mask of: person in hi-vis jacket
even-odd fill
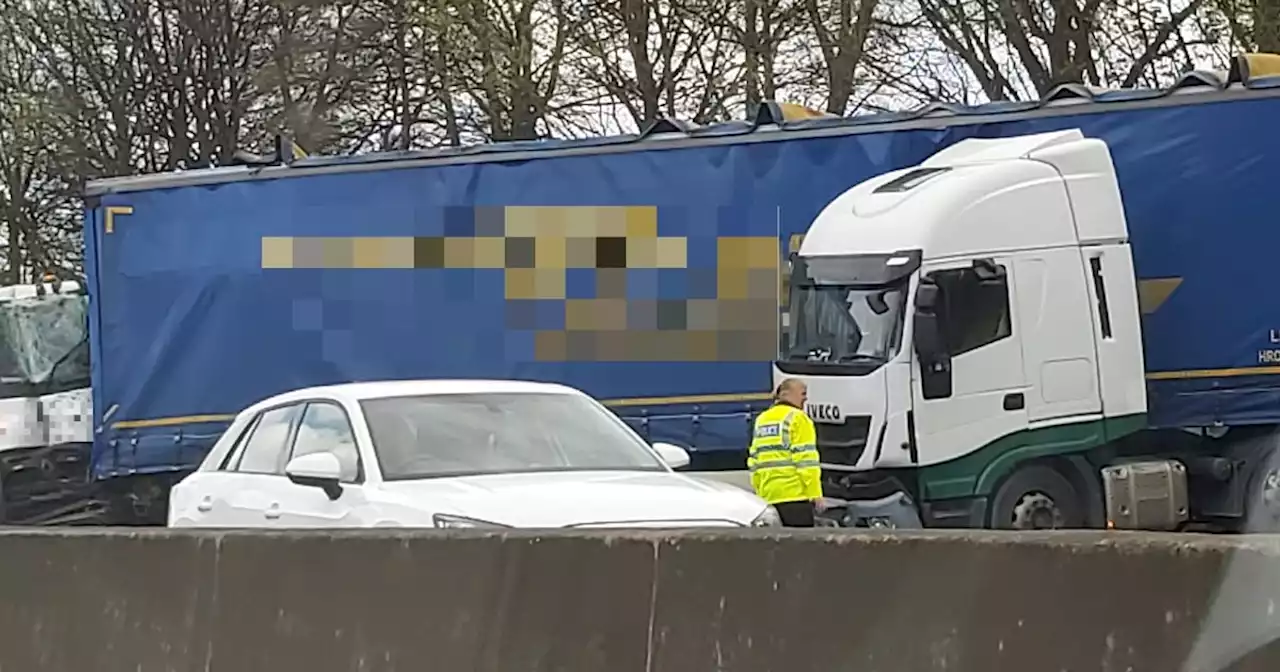
[[[814,425],[804,409],[807,398],[807,385],[799,379],[790,378],[781,382],[774,392],[774,404],[758,416],[754,424],[753,439],[749,449],[747,464],[755,492],[775,508],[784,525],[790,527],[814,527],[816,516],[822,505],[821,472]]]

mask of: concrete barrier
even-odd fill
[[[1027,671],[1240,672],[1280,670],[1280,541],[1275,539],[1076,533],[1025,535],[973,532],[860,535],[744,533],[452,534],[196,533],[59,530],[0,532],[0,669],[22,672],[244,672],[463,671],[652,672],[765,671]]]

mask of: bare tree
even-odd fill
[[[763,100],[776,100],[788,86],[804,81],[804,74],[797,69],[785,67],[783,61],[787,48],[797,40],[804,28],[805,8],[804,0],[688,0],[691,8],[708,21],[732,42],[741,64],[736,73],[740,88],[742,101],[750,111]]]
[[[600,0],[577,7],[573,45],[579,51],[572,58],[584,81],[604,89],[612,102],[625,110],[634,128],[641,128],[661,117],[676,118],[702,118],[714,102],[699,94],[707,88],[696,67],[699,57],[715,57],[716,30],[695,11],[687,0]],[[714,67],[728,64],[716,63]]]
[[[461,57],[457,59],[468,97],[480,114],[489,140],[526,140],[540,138],[539,124],[557,110],[552,105],[560,92],[561,72],[573,28],[563,0],[451,0],[447,6],[448,16],[459,25],[460,39],[455,45]]]
[[[362,3],[357,33],[366,36],[366,43],[359,46],[359,77],[351,82],[341,108],[342,149],[353,152],[399,150],[446,145],[459,146],[465,142],[485,139],[466,123],[467,110],[460,110],[459,100],[467,88],[463,70],[472,51],[452,0],[373,0]]]
[[[144,83],[145,109],[149,111],[146,124],[137,130],[145,132],[147,170],[167,170],[228,162],[241,143],[245,119],[255,103],[258,92],[252,83],[252,73],[261,66],[261,45],[269,16],[266,4],[250,0],[127,0],[129,21],[139,48],[138,79]]]
[[[804,0],[804,6],[815,38],[822,54],[824,66],[823,78],[827,94],[826,111],[844,115],[855,92],[857,77],[871,35],[876,26],[875,16],[879,0]]]
[[[148,120],[137,112],[145,109],[148,83],[140,67],[145,47],[138,38],[129,4],[99,0],[33,0],[22,9],[14,8],[13,20],[31,47],[31,54],[42,72],[47,73],[50,84],[47,98],[65,129],[64,142],[75,163],[74,171],[85,177],[131,174],[139,163],[143,149],[137,138],[149,137]]]
[[[365,78],[375,69],[378,53],[366,47],[385,22],[369,15],[378,5],[367,5],[357,0],[328,0],[320,2],[304,0],[281,0],[272,4],[267,43],[269,58],[257,78],[257,86],[270,93],[263,102],[271,114],[264,122],[269,129],[289,132],[297,142],[309,151],[340,150],[346,131],[343,127],[346,102],[364,92]]]
[[[1129,86],[1136,85],[1157,60],[1167,57],[1177,32],[1198,10],[1205,0],[1186,0],[1172,12],[1152,13],[1142,0],[965,0],[957,3],[949,0],[919,0],[923,19],[939,40],[963,60],[989,99],[995,100],[1024,97],[1028,92],[1018,85],[1019,76],[1024,74],[1032,93],[1043,94],[1059,83],[1076,82],[1104,86]],[[1127,39],[1133,40],[1134,18],[1145,34],[1137,53],[1121,54],[1107,48],[1116,41],[1116,30],[1128,30]],[[1117,70],[1117,60],[1126,60]]]
[[[1233,46],[1245,51],[1255,52],[1280,53],[1280,0],[1217,0],[1214,6],[1217,15],[1227,26]]]
[[[41,228],[40,224],[48,219],[61,194],[60,185],[48,175],[57,149],[48,141],[54,128],[49,123],[51,116],[41,90],[46,83],[32,60],[30,51],[13,28],[10,16],[0,16],[0,90],[5,94],[0,99],[0,222],[4,222],[5,246],[5,265],[1,277],[6,284],[26,281],[49,263],[46,253],[49,235],[60,233],[54,226]]]

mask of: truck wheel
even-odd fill
[[[1078,528],[1083,527],[1085,518],[1082,498],[1070,481],[1054,469],[1044,465],[1030,465],[1014,472],[998,487],[993,497],[989,517],[989,527],[993,529],[1007,529],[1022,530]]]
[[[1249,498],[1242,532],[1271,533],[1280,532],[1280,455],[1273,451],[1249,481]]]

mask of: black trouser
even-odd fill
[[[773,505],[777,511],[784,527],[815,527],[815,509],[812,501],[804,500],[778,503]]]

